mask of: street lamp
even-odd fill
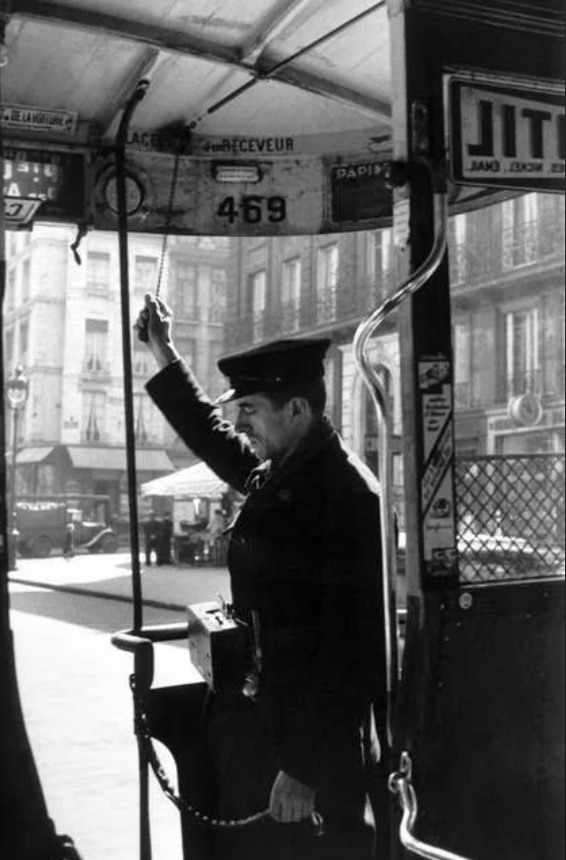
[[[14,375],[6,381],[6,394],[9,406],[13,413],[13,433],[12,466],[10,482],[10,501],[11,523],[9,543],[9,570],[17,570],[17,542],[19,535],[17,528],[16,511],[16,475],[19,413],[25,408],[29,393],[29,380],[25,377],[22,365],[17,365],[14,371]]]

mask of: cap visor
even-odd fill
[[[213,401],[213,405],[221,405],[235,399],[237,395],[236,388],[231,388],[225,392]]]

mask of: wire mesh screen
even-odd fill
[[[565,555],[564,500],[564,455],[519,456],[463,458],[456,461],[456,492],[458,511],[458,546],[460,562],[460,581],[469,583],[551,577],[564,574]]]

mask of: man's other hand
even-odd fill
[[[314,811],[315,797],[316,793],[314,789],[280,771],[274,782],[271,793],[269,811],[273,819],[281,823],[296,823],[310,817]]]

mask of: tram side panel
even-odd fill
[[[564,590],[562,581],[524,583],[519,590],[504,584],[447,596],[431,595],[427,610],[435,623],[427,627],[422,647],[430,656],[430,687],[436,692],[423,703],[412,754],[415,765],[413,777],[419,801],[418,838],[473,858],[487,860],[551,860],[564,855],[564,669]]]

